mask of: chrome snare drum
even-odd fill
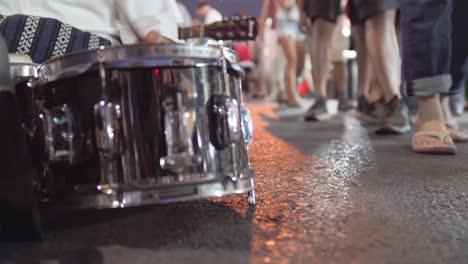
[[[171,44],[148,44],[109,48],[72,54],[46,62],[39,68],[39,80],[35,88],[35,100],[41,102],[40,121],[44,133],[39,133],[43,139],[47,156],[46,168],[41,188],[48,200],[60,196],[60,201],[74,208],[110,208],[174,202],[244,193],[249,193],[249,203],[255,203],[253,177],[249,162],[247,147],[250,143],[251,127],[247,130],[242,118],[246,119],[240,91],[234,85],[231,76],[238,80],[242,73],[233,69],[220,48]]]

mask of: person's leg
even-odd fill
[[[400,75],[401,71],[400,64],[400,57],[394,22],[395,20],[395,10],[387,10],[370,17],[365,22],[365,30],[366,44],[373,69],[380,88],[381,88],[386,102],[389,102],[396,97],[400,98],[400,85],[401,79]]]
[[[335,23],[323,18],[317,18],[312,25],[312,38],[313,40],[311,54],[312,66],[312,74],[314,82],[314,86],[318,97],[325,98],[327,97],[327,90],[326,92],[329,69],[330,62],[329,58],[330,46]]]
[[[317,99],[311,107],[309,108],[304,117],[306,121],[322,121],[328,119],[329,115],[327,105],[327,84],[330,67],[330,59],[329,57],[332,35],[335,25],[334,23],[326,19],[318,18],[313,22],[312,29],[312,37],[313,41],[311,48],[312,75],[315,93]]]
[[[398,43],[395,30],[395,12],[399,4],[397,0],[354,0],[356,3],[359,19],[364,22],[365,30],[366,45],[371,62],[373,73],[378,85],[382,92],[384,99],[387,115],[384,119],[381,126],[375,131],[379,134],[401,134],[407,132],[411,128],[408,109],[406,105],[401,99],[400,89],[401,77],[401,63]]]
[[[378,1],[373,3],[364,2],[361,0],[350,0],[349,7],[350,16],[353,27],[354,39],[358,57],[357,60],[359,69],[358,74],[359,95],[358,106],[359,117],[366,123],[371,124],[382,124],[384,119],[388,114],[387,107],[384,102],[382,89],[379,86],[372,68],[371,61],[366,41],[366,34],[365,19],[382,11],[382,10],[394,8],[395,3],[390,3],[390,5],[384,6],[375,5],[381,1]]]
[[[363,22],[359,19],[358,12],[356,2],[355,0],[349,0],[348,6],[349,8],[349,16],[352,26],[352,33],[354,45],[357,53],[358,77],[358,94],[359,98],[358,103],[358,111],[365,112],[368,107],[368,100],[372,77],[372,73],[370,65],[370,61],[366,44],[365,32],[365,28]]]
[[[347,76],[346,67],[344,62],[334,62],[333,65],[333,76],[336,84],[337,94],[339,98],[346,98],[347,96]]]
[[[370,59],[366,45],[364,24],[359,24],[357,25],[353,25],[354,39],[356,46],[357,55],[358,73],[358,82],[359,90],[358,92],[360,97],[369,98],[372,78],[372,70],[370,66]]]
[[[450,64],[451,4],[451,0],[401,0],[401,24],[403,48],[403,72],[409,94],[418,96],[419,112],[419,132],[413,136],[412,148],[416,152],[445,153],[455,153],[456,149],[445,125],[445,121],[439,95],[440,93],[447,92],[451,84],[451,79],[449,74]],[[430,42],[432,45],[423,45]]]
[[[312,43],[312,39],[310,34],[306,34],[306,36],[303,43],[304,43],[304,48],[305,52],[304,57],[304,62],[303,77],[307,84],[309,94],[315,94],[314,81],[313,83],[312,72],[312,66],[310,54],[311,50],[311,46],[310,43]]]
[[[305,62],[306,53],[305,44],[305,40],[296,40],[297,61],[297,71],[296,76],[299,77],[303,75]]]
[[[348,79],[347,72],[346,64],[343,60],[338,62],[334,62],[333,65],[333,76],[335,81],[339,103],[338,106],[338,110],[341,111],[347,111],[353,109],[355,106],[351,100],[350,101],[347,89],[347,77]]]
[[[314,103],[308,110],[305,116],[305,121],[318,121],[328,119],[329,116],[327,108],[327,92],[326,92],[328,76],[330,64],[330,60],[329,56],[331,43],[333,32],[335,28],[337,18],[339,17],[341,8],[340,4],[340,0],[330,0],[326,1],[320,0],[309,0],[308,3],[306,13],[312,22],[311,30],[312,38],[310,57],[312,64],[312,73],[317,100]]]
[[[296,43],[295,39],[289,36],[284,35],[279,38],[279,42],[283,50],[284,54],[286,58],[285,75],[286,91],[288,99],[288,104],[292,107],[296,107],[300,106],[298,96],[296,91],[297,85],[297,81],[296,77],[297,71],[297,56]]]

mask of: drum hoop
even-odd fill
[[[42,64],[39,68],[39,72],[40,84],[80,75],[90,70],[92,67],[100,62],[105,63],[106,67],[123,69],[128,68],[180,67],[199,67],[209,65],[221,66],[219,61],[222,57],[222,53],[220,49],[211,47],[180,44],[142,44],[140,45],[127,45],[112,47],[102,47],[97,50],[74,52],[61,57],[49,60]]]
[[[37,78],[38,74],[39,64],[29,63],[11,63],[10,66],[10,73],[13,79],[14,78]]]
[[[228,67],[229,71],[233,71],[237,74],[240,79],[245,79],[246,75],[245,71],[241,66],[240,64],[234,63],[229,63]]]

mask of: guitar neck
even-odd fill
[[[211,38],[217,40],[255,40],[257,33],[257,23],[255,19],[251,18],[249,19],[239,20],[225,20],[211,24],[205,25],[195,25],[195,26],[179,28],[178,31],[179,39],[204,38]]]
[[[179,39],[186,39],[201,38],[206,37],[205,34],[202,33],[202,30],[200,25],[196,25],[198,26],[194,26],[188,27],[178,28],[178,35]]]

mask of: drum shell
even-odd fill
[[[179,45],[141,45],[72,54],[44,63],[39,70],[39,81],[35,83],[34,100],[40,103],[42,113],[56,113],[59,118],[66,115],[70,129],[61,134],[71,135],[73,140],[70,151],[76,159],[65,159],[58,162],[49,161],[44,172],[46,193],[58,193],[59,203],[74,208],[102,208],[136,206],[147,204],[173,202],[253,191],[253,172],[250,168],[247,147],[242,135],[228,139],[229,144],[221,148],[214,147],[210,134],[217,123],[208,117],[214,106],[209,104],[217,98],[226,98],[238,115],[233,126],[239,131],[242,124],[238,116],[242,109],[241,84],[242,73],[235,67],[236,63],[223,58],[220,51],[210,48]]]
[[[247,149],[243,140],[239,140],[237,147],[234,151],[230,149],[216,150],[210,142],[209,131],[210,121],[207,117],[207,103],[212,96],[221,94],[241,101],[240,82],[238,77],[229,75],[230,86],[224,84],[226,79],[220,67],[206,67],[162,68],[152,69],[146,68],[129,70],[115,69],[108,71],[110,91],[106,100],[120,106],[122,113],[121,131],[122,151],[110,160],[104,160],[100,157],[99,148],[96,142],[94,108],[103,99],[103,91],[98,73],[90,73],[38,87],[36,99],[44,102],[44,108],[49,109],[66,104],[72,109],[79,126],[79,164],[74,166],[60,166],[55,173],[65,175],[69,184],[66,189],[81,193],[91,192],[99,188],[111,188],[123,190],[131,190],[159,188],[188,184],[195,184],[211,181],[224,181],[225,177],[248,178],[252,176],[249,164]],[[161,166],[161,158],[169,156],[165,132],[167,111],[164,100],[179,92],[184,93],[184,109],[174,109],[178,111],[183,111],[190,116],[193,127],[188,138],[192,148],[185,151],[195,158],[194,164],[181,164],[182,171],[172,171]],[[112,167],[114,181],[110,183],[105,179],[108,175],[102,169],[107,164]],[[108,207],[104,203],[96,207]]]

